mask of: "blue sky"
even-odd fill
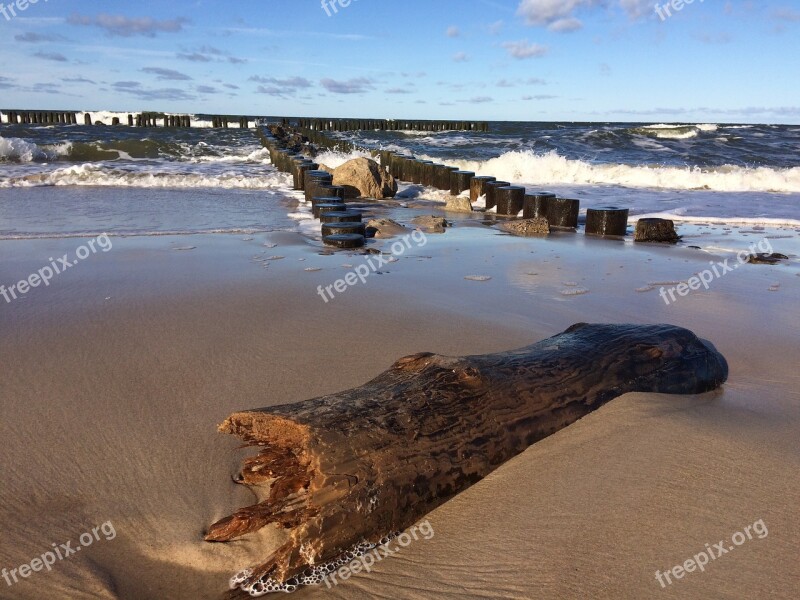
[[[0,74],[0,108],[200,112],[263,115],[435,118],[503,120],[758,122],[800,123],[800,7],[796,1],[733,2],[696,0],[661,20],[651,0],[355,0],[330,0],[326,11],[319,0],[268,0],[139,2],[71,0],[40,0],[22,10],[6,0],[0,10],[0,45],[4,62]]]

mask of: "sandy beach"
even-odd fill
[[[336,587],[302,588],[297,598],[791,598],[800,581],[795,566],[800,548],[800,531],[794,509],[800,490],[798,439],[800,411],[796,362],[798,307],[798,265],[748,265],[667,306],[649,283],[683,281],[721,255],[680,247],[665,247],[558,234],[546,239],[517,238],[452,214],[457,226],[438,235],[326,304],[316,293],[366,257],[349,251],[323,256],[319,243],[294,233],[111,238],[113,249],[93,256],[12,304],[0,306],[0,396],[3,400],[1,521],[6,525],[0,563],[10,569],[109,521],[115,531],[44,571],[0,588],[1,598],[221,598],[233,573],[265,557],[277,542],[273,531],[221,546],[201,541],[208,525],[248,502],[248,492],[230,481],[244,455],[236,440],[216,433],[216,426],[234,411],[299,401],[361,385],[404,355],[425,351],[454,355],[487,353],[519,347],[555,334],[577,322],[673,323],[711,340],[730,363],[730,379],[721,391],[698,396],[627,394],[531,448],[428,516],[434,534]],[[15,281],[82,243],[81,239],[2,241],[1,281]],[[748,540],[706,566],[662,587],[655,577],[760,520],[769,534]],[[712,227],[685,232],[709,240],[721,233]],[[793,252],[794,239],[775,240],[776,250]],[[391,215],[402,222],[418,211],[396,209]]]

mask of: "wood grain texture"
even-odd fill
[[[449,357],[427,353],[405,357],[370,382],[351,390],[294,404],[232,414],[218,429],[259,448],[258,454],[246,460],[237,481],[254,489],[260,501],[210,526],[205,540],[224,543],[274,523],[289,530],[289,541],[252,570],[252,581],[267,576],[281,583],[312,565],[331,560],[363,541],[371,542],[406,528],[537,441],[565,427],[619,395],[634,391],[679,394],[703,393],[719,387],[727,378],[727,362],[712,346],[685,329],[668,325],[576,325],[556,336],[518,350],[477,356]]]

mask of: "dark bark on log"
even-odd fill
[[[262,502],[245,508],[211,526],[205,539],[216,543],[233,540],[274,523],[290,530],[288,542],[251,571],[250,583],[266,576],[282,583],[310,566],[334,559],[361,542],[375,542],[388,533],[403,530],[534,443],[571,424],[620,394],[635,391],[686,394],[710,392],[727,379],[727,362],[712,346],[685,329],[667,325],[577,325],[556,336],[515,351],[454,358],[427,353],[404,357],[378,377],[360,387],[300,403],[232,414],[218,430],[239,436],[260,450],[257,455],[245,460],[238,482],[252,487]]]

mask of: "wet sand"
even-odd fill
[[[9,587],[0,579],[0,598],[220,598],[231,574],[268,554],[272,533],[226,546],[202,543],[203,528],[252,499],[229,480],[243,454],[235,440],[216,434],[216,425],[233,411],[307,399],[362,384],[403,355],[424,351],[458,355],[509,350],[555,334],[576,322],[667,322],[687,327],[713,342],[729,361],[731,376],[723,390],[694,398],[629,393],[535,446],[430,515],[435,534],[333,589],[309,588],[296,593],[297,598],[706,598],[793,597],[800,581],[796,568],[800,541],[795,505],[800,494],[800,374],[796,371],[800,311],[798,265],[744,266],[668,307],[648,284],[686,280],[716,257],[703,251],[632,244],[560,234],[545,240],[515,238],[466,222],[414,249],[326,304],[316,292],[365,259],[347,252],[322,257],[315,243],[291,233],[113,238],[113,250],[93,256],[10,305],[0,299],[0,399],[2,403],[0,519],[4,527],[0,566],[10,570],[110,519],[117,534]],[[17,281],[82,242],[70,239],[1,242],[0,283]],[[769,531],[663,589],[654,577],[761,518]],[[717,243],[724,232],[708,232],[703,243]]]

